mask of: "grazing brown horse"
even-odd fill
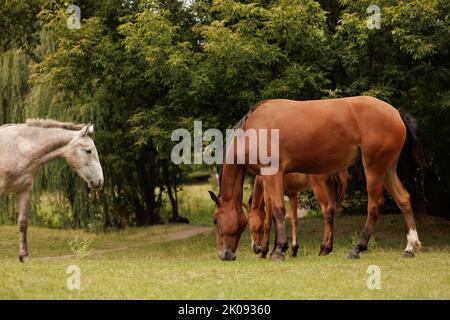
[[[298,101],[280,99],[263,101],[240,121],[238,126],[245,131],[252,129],[257,131],[278,129],[278,150],[268,149],[270,153],[278,151],[279,169],[274,175],[264,175],[265,190],[270,196],[272,213],[276,222],[277,245],[272,254],[272,259],[282,260],[287,246],[285,227],[284,188],[283,182],[284,174],[292,172],[301,172],[307,174],[328,174],[332,172],[342,171],[357,161],[362,160],[366,179],[366,185],[368,194],[367,219],[357,244],[349,254],[349,258],[359,258],[359,253],[367,249],[367,245],[379,215],[379,206],[383,201],[383,186],[392,195],[403,215],[407,229],[407,245],[404,252],[404,256],[414,256],[414,249],[420,245],[409,194],[397,176],[397,163],[408,132],[411,139],[415,136],[406,117],[402,117],[399,111],[384,101],[368,96],[353,97],[324,100]],[[247,168],[255,174],[260,175],[263,168],[270,167],[259,154],[256,163],[249,161],[249,147],[255,147],[245,144],[244,155],[240,154],[236,145],[229,145],[226,151],[236,158],[245,156],[245,163],[241,164],[228,160],[223,164],[219,197],[210,191],[210,195],[216,205],[213,219],[215,224],[216,244],[219,256],[223,260],[234,260],[239,239],[247,224],[242,208],[242,197],[244,177]]]
[[[284,176],[284,194],[289,197],[290,208],[289,217],[291,228],[292,247],[291,248],[291,256],[297,256],[298,247],[297,236],[297,200],[298,192],[302,192],[312,188],[315,198],[319,201],[323,216],[324,227],[323,234],[323,240],[320,248],[319,255],[326,255],[332,251],[333,241],[333,224],[335,214],[344,196],[347,184],[347,171],[326,175],[307,175],[300,173],[289,173]],[[262,176],[256,176],[252,195],[249,200],[248,224],[251,234],[252,249],[256,254],[261,253],[263,258],[266,257],[269,246],[269,241],[272,218],[270,210],[270,199],[268,199],[268,194],[264,192],[264,180]]]

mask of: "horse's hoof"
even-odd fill
[[[297,254],[299,246],[298,245],[294,245],[293,247],[292,245],[291,252],[291,257],[297,257]]]
[[[327,255],[332,252],[332,248],[328,247],[324,245],[321,245],[319,253],[319,256],[323,256]]]
[[[30,262],[30,258],[27,254],[27,256],[19,255],[19,258],[20,262],[25,263],[26,263]]]
[[[358,253],[352,250],[348,255],[347,258],[350,259],[360,259],[360,257]]]
[[[415,254],[411,251],[404,251],[403,256],[405,258],[414,258],[415,256]]]
[[[273,252],[271,255],[271,259],[274,261],[284,261],[285,259],[285,258],[284,254],[277,252]]]
[[[266,258],[268,253],[269,253],[269,249],[261,249],[261,258]]]
[[[261,247],[255,244],[253,244],[252,247],[254,253],[257,254],[261,253],[262,250]]]

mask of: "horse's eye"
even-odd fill
[[[215,226],[217,223],[217,218],[213,218],[213,222]]]
[[[86,150],[85,149],[86,153],[91,154],[92,152],[92,150]]]

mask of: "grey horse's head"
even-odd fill
[[[100,189],[102,188],[104,181],[103,173],[96,148],[91,136],[94,132],[94,126],[89,123],[76,133],[77,134],[65,148],[64,152],[64,156],[71,168],[73,168],[81,177],[81,178],[87,182],[89,188]]]

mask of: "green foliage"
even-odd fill
[[[90,195],[84,183],[61,160],[43,168],[36,181],[31,210],[32,222],[57,227],[80,227],[99,230],[112,226],[159,223],[168,211],[167,197],[170,191],[175,202],[184,177],[189,171],[170,163],[171,133],[176,128],[192,129],[193,120],[203,120],[203,126],[223,129],[233,126],[251,106],[265,98],[316,99],[365,94],[378,97],[417,116],[430,166],[427,188],[431,190],[429,198],[438,202],[449,187],[450,159],[446,147],[449,143],[450,69],[449,61],[450,3],[444,0],[378,1],[381,11],[381,29],[367,29],[368,7],[372,4],[369,0],[350,1],[276,0],[270,1],[198,0],[189,5],[177,0],[127,1],[79,1],[82,15],[81,29],[67,29],[66,3],[62,0],[46,1],[7,0],[0,3],[0,33],[0,120],[4,123],[24,121],[27,117],[46,117],[75,122],[94,121],[96,128],[96,142],[105,174],[106,184],[101,196]],[[1,201],[0,222],[14,221],[12,196]],[[357,180],[346,197],[349,205],[364,207],[364,199],[353,191],[361,188]]]
[[[26,54],[22,49],[13,49],[6,51],[0,55],[0,90],[2,93],[0,101],[0,119],[5,122],[10,119],[16,119],[16,121],[22,121],[24,117],[23,112],[24,99],[28,90],[28,63],[29,59]]]
[[[448,139],[448,126],[442,122],[449,118],[448,101],[450,70],[449,57],[450,39],[448,35],[450,31],[449,17],[450,7],[448,1],[383,1],[377,3],[381,10],[381,29],[366,29],[367,9],[371,1],[340,1],[345,7],[341,14],[341,20],[333,37],[333,43],[338,61],[344,72],[333,75],[337,87],[343,96],[364,94],[375,96],[413,114],[418,120],[427,159],[430,165],[426,187],[432,211],[445,212],[443,202],[438,200],[449,186],[443,178],[448,172],[449,154],[442,147]],[[436,196],[437,190],[440,196]]]
[[[313,193],[312,190],[307,190],[309,191],[299,193],[297,204],[298,202],[298,207],[301,208],[308,210],[308,215],[311,216],[322,216],[322,213],[319,204],[315,198]]]

